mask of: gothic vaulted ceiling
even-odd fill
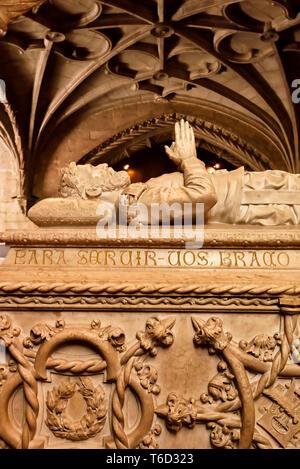
[[[112,164],[141,150],[172,138],[173,122],[181,116],[187,117],[194,127],[199,148],[212,152],[235,166],[244,165],[252,170],[277,169],[300,173],[299,146],[299,106],[300,71],[299,62],[300,40],[300,0],[103,0],[49,0],[44,2],[33,0],[0,0],[0,78],[5,82],[7,99],[0,107],[1,135],[20,171],[20,195],[43,197],[56,194],[59,169],[71,161],[98,163],[106,161]]]

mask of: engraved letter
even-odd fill
[[[86,250],[79,250],[78,253],[79,258],[80,258],[77,262],[77,263],[82,265],[87,264],[87,258],[84,256],[89,252]]]
[[[29,250],[29,251],[31,254],[28,260],[28,264],[38,264],[37,258],[36,255],[36,250]]]
[[[255,262],[257,267],[261,267],[261,266],[258,260],[257,253],[255,250],[254,252],[250,252],[251,256],[252,254],[252,258],[251,262],[250,267],[253,267]]]
[[[43,265],[48,264],[52,265],[52,259],[53,251],[51,250],[43,250],[43,256],[42,261]],[[37,263],[36,261],[35,263]]]
[[[58,256],[56,264],[66,264],[66,262],[64,254],[64,250],[60,251],[58,251]]]
[[[128,250],[130,251],[122,251],[120,254],[120,261],[122,265],[128,266],[128,265],[132,266],[132,251]],[[128,254],[128,262],[124,261],[124,255],[127,254]]]
[[[242,266],[246,267],[246,264],[244,260],[244,254],[245,256],[244,252],[234,252],[235,262],[235,266],[238,267],[239,267],[239,260],[242,264]]]
[[[193,251],[185,251],[183,255],[183,260],[185,264],[186,265],[190,266],[194,264],[195,262],[195,255]],[[189,255],[191,255],[191,257],[187,259],[188,254]],[[190,262],[189,260],[190,258]]]
[[[105,251],[105,263],[103,264],[108,265],[108,260],[112,261],[112,265],[116,265],[115,258],[115,252],[113,251]]]
[[[232,263],[231,256],[230,258],[230,253],[228,253],[220,251],[219,253],[220,255],[220,266],[224,266],[231,267]]]
[[[156,257],[156,252],[154,251],[147,251],[146,249],[145,254],[145,265],[148,266],[148,259],[152,261],[154,266],[157,266]]]
[[[172,266],[177,266],[175,265],[179,266],[181,265],[180,260],[180,251],[168,251],[169,255],[168,256],[168,263]],[[172,263],[171,258],[172,254],[177,254],[177,261],[176,263]]]
[[[276,267],[276,265],[273,260],[273,256],[275,255],[275,252],[271,252],[265,251],[263,255],[263,259],[265,266],[270,267],[272,267],[270,266]]]
[[[23,249],[16,249],[15,252],[15,264],[25,264],[25,257],[26,251]]]
[[[278,263],[282,266],[288,266],[290,262],[290,259],[288,253],[284,252],[280,252],[278,255]]]
[[[208,257],[208,252],[201,252],[201,251],[197,253],[198,260],[197,264],[201,266],[207,266],[208,264],[208,260],[207,255]]]

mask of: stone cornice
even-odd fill
[[[64,230],[57,230],[39,229],[32,231],[9,231],[0,233],[0,243],[4,243],[11,246],[56,246],[69,247],[73,246],[122,247],[148,247],[164,248],[168,247],[185,248],[185,243],[192,240],[188,238],[177,239],[172,237],[172,232],[170,238],[151,238],[149,234],[149,239],[132,239],[128,238],[118,239],[102,239],[97,237],[95,229],[73,229],[67,228]],[[281,227],[271,228],[256,226],[249,227],[245,226],[221,225],[217,227],[212,225],[205,228],[204,243],[204,247],[208,248],[223,247],[259,248],[264,247],[275,249],[290,248],[296,248],[300,247],[300,231],[299,227]]]

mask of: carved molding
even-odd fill
[[[183,306],[192,309],[223,308],[248,309],[258,309],[279,311],[278,298],[248,298],[228,297],[230,298],[175,296],[177,297],[167,296],[154,297],[148,296],[73,296],[63,296],[59,295],[51,296],[6,296],[0,296],[0,308],[14,307],[18,308],[21,306],[31,309],[35,307],[45,307],[48,309],[56,308],[73,309],[74,307],[81,308],[88,305],[89,309],[94,307],[96,309],[124,309],[126,310],[130,307],[148,309],[164,309],[181,310]]]
[[[71,230],[62,232],[46,230],[0,232],[0,242],[4,242],[9,246],[71,246],[126,247],[150,247],[184,247],[188,238],[175,239],[175,238],[137,239],[133,240],[129,238],[117,239],[99,239],[94,230]],[[207,227],[204,234],[204,247],[242,247],[249,248],[253,246],[255,248],[263,247],[272,248],[291,247],[299,248],[300,244],[300,234],[298,228],[280,229],[266,229],[258,227],[254,230],[245,229],[237,225],[219,229],[215,229]]]
[[[74,294],[126,294],[130,295],[135,294],[153,294],[164,295],[168,294],[183,295],[187,294],[201,295],[205,294],[214,295],[228,295],[232,296],[239,295],[247,295],[252,296],[265,295],[273,297],[283,295],[290,295],[294,296],[300,294],[300,287],[291,285],[291,283],[284,285],[278,285],[274,284],[270,285],[255,284],[247,285],[225,284],[213,287],[211,283],[206,285],[192,284],[184,287],[181,283],[170,285],[169,283],[157,284],[137,284],[125,283],[121,284],[109,283],[104,284],[94,283],[46,283],[26,282],[8,283],[0,283],[0,293],[26,294],[31,293],[41,293],[49,295],[67,293]]]

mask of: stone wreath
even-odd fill
[[[61,383],[50,391],[48,391],[46,403],[47,407],[47,415],[46,424],[56,437],[76,441],[89,439],[101,431],[105,423],[107,410],[105,404],[105,396],[104,391],[101,385],[94,387],[92,381],[88,378],[80,378],[79,382],[72,383],[66,380]],[[76,392],[80,393],[85,401],[86,405],[86,411],[83,417],[77,421],[72,421],[67,414],[67,406],[69,401]]]

